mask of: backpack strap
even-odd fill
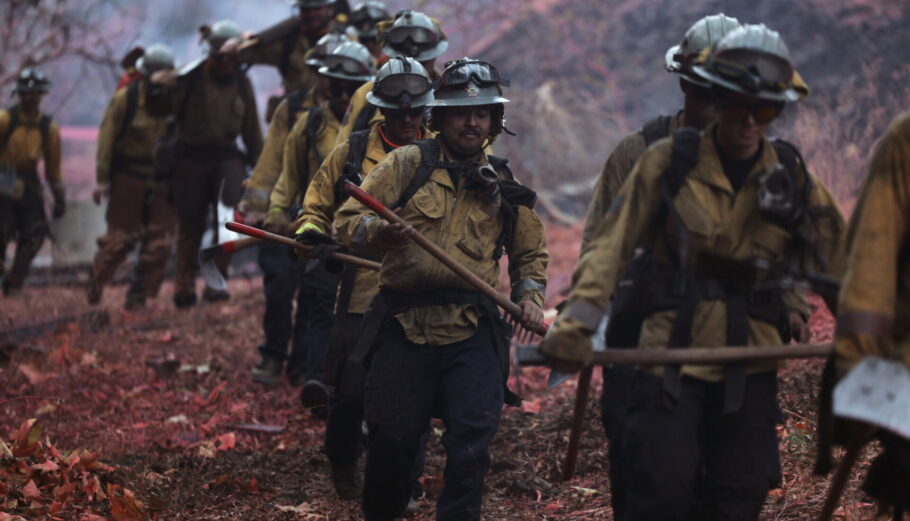
[[[306,191],[311,168],[310,161],[310,152],[316,150],[315,143],[318,132],[322,125],[324,118],[324,112],[322,106],[314,106],[309,109],[307,117],[308,117],[304,135],[306,139],[306,149],[304,152],[304,166],[305,170],[303,173],[305,183],[301,183],[300,195],[301,201],[304,196]],[[316,158],[321,164],[322,158]]]
[[[672,116],[663,115],[652,119],[645,123],[641,130],[643,136],[645,141],[645,148],[649,147],[653,143],[670,135],[670,125],[673,118]]]
[[[342,170],[341,174],[334,187],[336,205],[339,204],[348,197],[343,188],[345,182],[349,181],[355,185],[360,186],[363,180],[362,171],[362,165],[365,157],[369,136],[372,130],[362,130],[351,134],[348,141],[349,149],[348,156]]]
[[[377,111],[377,106],[368,103],[358,114],[353,127],[353,131],[359,131],[369,129],[369,123],[373,118]]]
[[[289,132],[296,122],[296,115],[302,110],[305,94],[306,94],[302,88],[298,90],[294,91],[287,95],[288,106],[287,119],[287,128]]]
[[[415,144],[419,149],[421,153],[421,163],[411,181],[404,191],[396,204],[392,209],[403,208],[417,191],[428,181],[438,164],[437,160],[440,152],[440,148],[439,143],[433,138],[429,139],[418,140]]]
[[[134,81],[127,86],[126,101],[126,110],[123,121],[117,135],[115,142],[121,140],[124,136],[135,117],[138,108],[139,96],[139,82]]]

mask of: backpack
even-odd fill
[[[537,194],[531,189],[516,182],[508,164],[508,159],[488,155],[489,164],[496,170],[507,177],[498,182],[502,197],[500,212],[503,219],[502,230],[496,244],[493,256],[494,260],[499,260],[504,252],[506,246],[511,243],[517,212],[517,206],[524,206],[532,210],[537,200]],[[426,183],[437,168],[446,168],[450,173],[465,169],[466,164],[462,163],[447,163],[438,161],[440,150],[439,142],[435,139],[424,139],[416,142],[421,154],[421,162],[413,178],[400,197],[393,209],[404,207],[421,187]]]

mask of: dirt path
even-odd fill
[[[28,349],[11,350],[9,363],[0,367],[0,434],[4,439],[27,418],[38,418],[44,434],[61,452],[81,448],[100,451],[102,460],[117,469],[104,474],[103,481],[118,484],[134,491],[145,507],[145,518],[176,520],[360,520],[358,504],[336,500],[328,480],[328,462],[319,450],[325,425],[298,404],[297,390],[285,384],[268,389],[250,382],[248,375],[260,337],[261,286],[244,280],[232,282],[233,300],[177,313],[163,296],[142,316],[120,312],[123,288],[109,292],[104,301],[112,317],[111,326],[95,331],[80,331],[74,325],[32,343]],[[551,394],[544,391],[545,370],[528,368],[523,375],[525,407],[507,410],[492,449],[493,467],[487,481],[485,519],[560,520],[611,519],[603,433],[599,423],[599,377],[595,381],[597,401],[592,405],[576,478],[568,483],[557,482],[567,440],[574,381]],[[814,402],[821,365],[817,362],[792,362],[781,371],[781,403],[787,418],[779,428],[785,471],[784,487],[772,492],[763,520],[813,519],[824,496],[826,482],[812,476]],[[87,311],[82,293],[74,289],[28,289],[23,297],[4,301],[4,325]],[[444,461],[439,440],[443,428],[438,423],[433,430],[424,484],[429,494],[415,520],[433,520],[433,500],[440,490]],[[857,489],[858,476],[851,487],[841,519],[858,519],[872,512]],[[35,520],[46,517],[41,509],[27,510],[22,503],[14,509],[0,509]],[[830,318],[818,317],[812,325],[819,340],[830,334]],[[60,519],[79,519],[82,511],[72,505],[56,516]]]

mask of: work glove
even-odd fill
[[[343,269],[345,265],[341,262],[327,257],[333,253],[345,250],[337,241],[330,236],[313,229],[308,229],[295,236],[295,239],[302,244],[310,247],[306,254],[307,262],[304,271],[308,274],[315,270],[320,266],[324,266],[327,271],[331,273],[340,273]]]
[[[579,320],[568,316],[562,315],[548,330],[538,349],[548,357],[548,365],[555,370],[565,373],[575,373],[593,360],[592,336],[594,332]]]
[[[64,192],[62,188],[54,189],[53,191],[54,202],[53,206],[52,213],[54,219],[58,219],[62,217],[65,213],[66,209],[66,204]]]
[[[287,236],[290,228],[290,222],[286,212],[282,209],[278,208],[271,208],[267,214],[263,222],[264,229],[276,234]]]
[[[269,191],[247,187],[244,192],[237,206],[237,210],[243,215],[244,223],[254,226],[260,225],[266,218],[269,208]]]

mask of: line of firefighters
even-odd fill
[[[533,191],[516,181],[506,160],[489,154],[504,125],[507,82],[490,62],[466,58],[435,66],[449,44],[438,21],[410,9],[391,16],[381,2],[369,0],[341,15],[335,0],[293,0],[299,15],[249,37],[228,19],[201,29],[206,56],[177,71],[171,51],[161,43],[127,57],[129,67],[103,117],[98,142],[96,203],[108,198],[107,231],[100,240],[86,299],[96,305],[118,266],[138,244],[139,260],[125,307],[140,310],[158,292],[176,235],[175,306],[196,305],[200,243],[217,202],[236,207],[247,222],[296,239],[308,252],[301,258],[272,243],[258,245],[265,295],[261,360],[250,376],[271,386],[285,373],[308,407],[327,418],[325,445],[335,490],[344,499],[361,499],[366,520],[394,519],[419,507],[424,448],[431,418],[443,419],[447,464],[435,515],[441,520],[480,520],[484,478],[503,403],[519,402],[507,387],[512,326],[541,330],[548,255]],[[677,74],[685,105],[677,114],[657,117],[622,140],[611,153],[595,187],[570,298],[540,346],[554,368],[574,372],[592,359],[592,339],[608,312],[607,346],[649,349],[783,344],[808,339],[807,281],[823,274],[844,282],[839,302],[829,293],[826,303],[839,314],[833,372],[840,378],[868,354],[910,360],[905,315],[910,311],[904,254],[909,197],[910,119],[900,116],[877,146],[851,230],[824,184],[810,173],[795,145],[765,135],[785,106],[810,94],[778,32],[719,14],[699,20],[665,56],[667,70]],[[776,363],[604,368],[603,420],[609,442],[610,480],[615,519],[757,519],[768,493],[781,479],[775,423],[778,419]],[[3,294],[17,293],[48,230],[37,166],[42,159],[57,219],[66,213],[60,174],[59,128],[38,107],[51,82],[36,68],[27,68],[17,81],[18,106],[0,113],[0,238],[18,241],[13,267],[3,278]],[[899,518],[910,505],[910,447],[906,439],[882,430],[883,448],[866,488]],[[489,285],[498,284],[501,257],[506,254],[516,316],[506,322],[495,303],[413,241],[420,234]],[[274,65],[287,94],[268,103],[269,132],[263,142],[248,65]],[[409,223],[390,223],[344,190],[347,182],[357,185]],[[331,256],[346,250],[382,263],[380,272],[340,265]],[[207,286],[201,298],[213,302],[230,296]],[[365,445],[364,470],[357,465]]]

